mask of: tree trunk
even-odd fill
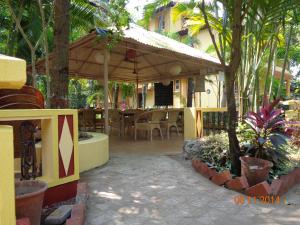
[[[50,108],[50,77],[49,58],[49,50],[47,36],[47,26],[43,7],[42,0],[38,0],[39,7],[42,21],[42,30],[43,40],[43,44],[45,59],[46,85],[46,104],[47,108]]]
[[[225,72],[225,82],[227,98],[228,123],[228,127],[229,148],[229,152],[231,160],[231,170],[235,175],[240,175],[240,160],[239,162],[240,150],[239,143],[236,134],[237,114],[236,107],[236,103],[234,89],[235,80],[240,66],[241,58],[241,39],[243,30],[242,27],[242,0],[234,0],[233,3],[232,28],[232,37],[230,57],[230,62],[228,66],[226,64],[226,59],[223,58],[221,54],[217,44],[213,33],[211,29],[205,9],[205,1],[203,1],[200,7],[212,41],[216,51],[218,57]]]
[[[242,0],[235,0],[234,3],[234,7],[232,27],[232,44],[230,56],[230,63],[228,67],[225,66],[225,80],[227,96],[228,123],[228,132],[229,144],[231,163],[232,163],[231,170],[235,175],[240,175],[240,161],[239,159],[240,155],[240,151],[239,142],[236,135],[237,115],[236,106],[236,102],[234,90],[235,78],[237,77],[237,73],[240,65],[241,57],[241,38],[243,30],[242,27]]]
[[[68,98],[69,66],[69,16],[70,0],[55,0],[54,5],[54,41],[53,62],[51,66],[51,75],[52,75],[50,88],[51,92],[51,108],[64,108],[68,107]]]
[[[285,50],[284,63],[282,69],[280,81],[279,86],[278,88],[276,97],[278,98],[281,97],[281,90],[283,85],[285,72],[288,59],[288,54],[291,41],[291,38],[293,30],[293,26],[291,23],[289,33],[287,39],[286,47]]]
[[[273,58],[272,65],[271,79],[270,82],[269,92],[268,97],[269,95],[269,100],[270,102],[272,98],[273,100],[272,95],[273,84],[275,77],[276,61],[277,50],[277,46],[275,46]]]
[[[35,50],[31,50],[31,60],[32,74],[31,73],[32,79],[32,83],[29,83],[34,87],[36,87],[36,67],[35,69],[36,59]]]
[[[270,51],[268,59],[267,71],[265,79],[264,92],[264,99],[267,96],[268,92],[268,82],[270,82],[270,74],[272,66],[272,61],[274,57],[273,58],[274,52],[274,51],[276,43],[276,39],[272,39],[270,46]]]
[[[240,153],[240,149],[239,144],[236,133],[237,116],[235,95],[234,91],[234,87],[235,77],[231,70],[228,68],[225,72],[225,81],[227,97],[227,101],[228,121],[228,125],[227,129],[229,141],[230,157],[232,164],[232,165],[231,169],[234,174],[239,175],[240,175],[240,159],[239,161]]]

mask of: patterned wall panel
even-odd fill
[[[59,115],[58,118],[58,131],[59,161],[59,178],[63,178],[74,174],[74,141],[73,120],[73,116],[71,115]]]

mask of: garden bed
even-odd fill
[[[230,173],[230,166],[228,137],[226,133],[222,133],[220,134],[212,135],[199,139],[185,142],[183,149],[185,159],[189,159],[192,160],[192,165],[196,171],[217,185],[226,187],[226,188],[240,192],[249,196],[267,196],[272,195],[277,196],[281,196],[288,192],[292,187],[300,182],[299,153],[299,147],[290,142],[285,145],[283,150],[286,155],[285,159],[272,168],[268,178],[264,181],[251,186],[245,176],[241,176],[239,177]],[[245,154],[246,156],[246,152],[241,152]]]
[[[226,187],[227,188],[245,194],[249,196],[256,196],[256,197],[273,195],[276,196],[281,196],[289,191],[292,187],[300,182],[300,168],[296,168],[290,172],[286,175],[281,176],[277,179],[275,179],[269,184],[266,180],[260,183],[253,186],[249,186],[246,177],[242,176],[240,177],[236,177],[231,174],[229,170],[225,170],[218,173],[215,168],[211,167],[206,163],[198,159],[192,159],[192,165],[196,171],[202,175],[210,180],[217,185]]]

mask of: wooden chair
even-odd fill
[[[180,111],[176,110],[171,110],[169,111],[168,112],[168,119],[164,121],[161,121],[161,128],[165,128],[167,132],[167,137],[169,140],[170,134],[170,129],[173,127],[175,127],[177,132],[178,137],[179,136],[179,132],[177,123],[178,119],[178,118]]]
[[[83,124],[85,131],[96,131],[96,127],[95,114],[93,110],[94,109],[84,109],[82,115],[83,120]]]
[[[121,117],[118,109],[110,109],[108,112],[109,116],[109,120],[110,132],[110,134],[113,128],[117,129],[118,133],[119,131],[119,136],[121,136]]]
[[[153,136],[153,131],[154,129],[158,129],[160,133],[161,139],[163,139],[163,137],[160,125],[161,120],[163,120],[164,119],[166,115],[166,111],[160,110],[156,110],[158,111],[152,111],[139,114],[135,119],[134,128],[134,137],[136,141],[137,139],[137,132],[138,130],[142,130],[147,131],[148,135],[150,132],[150,139],[152,142]]]
[[[179,128],[179,132],[184,133],[184,112],[183,110],[179,110],[179,113],[177,123],[177,127]]]

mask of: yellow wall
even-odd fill
[[[183,26],[183,24],[181,18],[179,18],[175,20],[172,18],[172,14],[174,10],[174,8],[170,8],[168,12],[171,24],[170,22],[170,25],[169,30],[172,32],[177,32],[181,30],[182,30]]]
[[[11,57],[2,55],[0,55],[0,90],[1,88],[12,89],[18,89],[22,87],[26,82],[26,61],[21,59]]]
[[[174,84],[173,91],[173,107],[176,108],[181,108],[186,107],[187,101],[187,79],[185,78],[183,79],[179,79],[180,81],[180,89],[179,91],[175,91],[175,80],[173,80],[173,86]],[[153,108],[155,103],[155,98],[154,85],[150,84],[148,84],[149,89],[147,90],[146,101],[146,108]]]
[[[86,140],[80,141],[79,144],[79,171],[81,172],[89,170],[93,168],[101,166],[105,164],[108,160],[109,159],[108,136],[104,134],[98,133],[88,133],[94,136],[93,137],[93,138]]]
[[[0,225],[11,225],[16,224],[15,213],[15,199],[14,178],[14,161],[13,156],[14,152],[13,147],[13,128],[9,126],[0,126],[0,157],[1,161],[0,166]]]
[[[194,139],[197,137],[196,132],[196,108],[192,107],[194,108],[184,108],[184,140],[189,140]]]
[[[183,24],[181,17],[180,17],[175,20],[172,17],[172,13],[175,9],[171,7],[172,8],[167,8],[155,14],[150,21],[149,26],[149,30],[152,31],[158,31],[158,19],[160,15],[164,15],[165,19],[165,29],[164,31],[172,33],[178,32],[184,29]],[[200,30],[198,34],[196,34],[196,38],[198,41],[198,45],[197,43],[194,47],[203,51],[206,51],[212,44],[211,38],[207,29],[202,29],[204,30]],[[212,31],[216,34],[218,32]]]
[[[217,75],[209,75],[205,78],[213,81],[213,83],[206,81],[205,84],[205,88],[210,90],[210,95],[205,92],[195,94],[195,101],[193,101],[193,106],[200,107],[210,108],[214,108],[218,106],[218,88]],[[165,15],[165,31],[170,32],[177,32],[183,29],[181,17],[174,21],[172,18],[172,11],[175,9],[171,7],[163,10],[160,12],[155,14],[150,22],[149,30],[157,31],[158,19],[159,15]],[[187,78],[181,80],[181,85],[180,92],[174,92],[173,106],[177,108],[186,107],[187,101]],[[206,51],[212,44],[211,38],[207,29],[202,29],[196,36],[198,43],[194,47],[203,51]],[[147,106],[151,108],[154,104],[154,93],[149,93],[148,91],[147,98]],[[221,84],[219,101],[221,101],[223,94],[223,84]]]
[[[41,119],[42,131],[42,148],[43,176],[38,179],[42,180],[48,183],[48,187],[52,187],[71,182],[79,179],[79,171],[78,148],[78,123],[77,110],[67,109],[29,109],[26,110],[22,109],[15,109],[13,110],[0,110],[0,121],[26,120]],[[73,128],[74,137],[73,141],[74,149],[74,175],[69,176],[64,178],[59,179],[59,162],[58,153],[59,149],[58,144],[58,115],[73,115]]]
[[[196,36],[196,37],[198,41],[198,42],[194,47],[203,51],[206,52],[209,47],[213,45],[212,40],[211,42],[211,38],[207,29],[206,29],[199,31],[199,32]]]
[[[100,133],[88,133],[94,136],[93,137],[93,138],[87,140],[83,140],[78,142],[79,160],[79,172],[87,171],[87,170],[104,165],[108,160],[109,158],[109,153],[108,136],[104,134]],[[37,143],[39,144],[36,144],[36,153],[37,165],[41,165],[39,164],[42,163],[42,147],[41,143]],[[14,161],[14,168],[15,172],[20,172],[21,164],[21,159],[17,157]]]
[[[215,75],[209,75],[204,78],[208,79],[205,81],[205,89],[208,90],[209,88],[210,92],[209,94],[206,92],[201,92],[201,99],[200,106],[203,108],[214,108],[218,107],[218,87],[217,76]],[[223,89],[221,86],[220,93],[220,100],[222,97],[223,93]],[[207,80],[211,80],[212,82],[207,81]]]
[[[170,28],[171,24],[170,9],[168,8],[164,10],[155,14],[155,15],[151,20],[149,24],[149,30],[152,31],[158,31],[158,20],[159,16],[163,15],[164,16],[165,24],[165,29],[162,31],[170,31],[171,26]]]
[[[146,108],[152,108],[154,106],[155,102],[154,103],[155,99],[154,92],[154,87],[151,88],[147,90],[146,99]],[[151,85],[152,87],[152,84]]]

